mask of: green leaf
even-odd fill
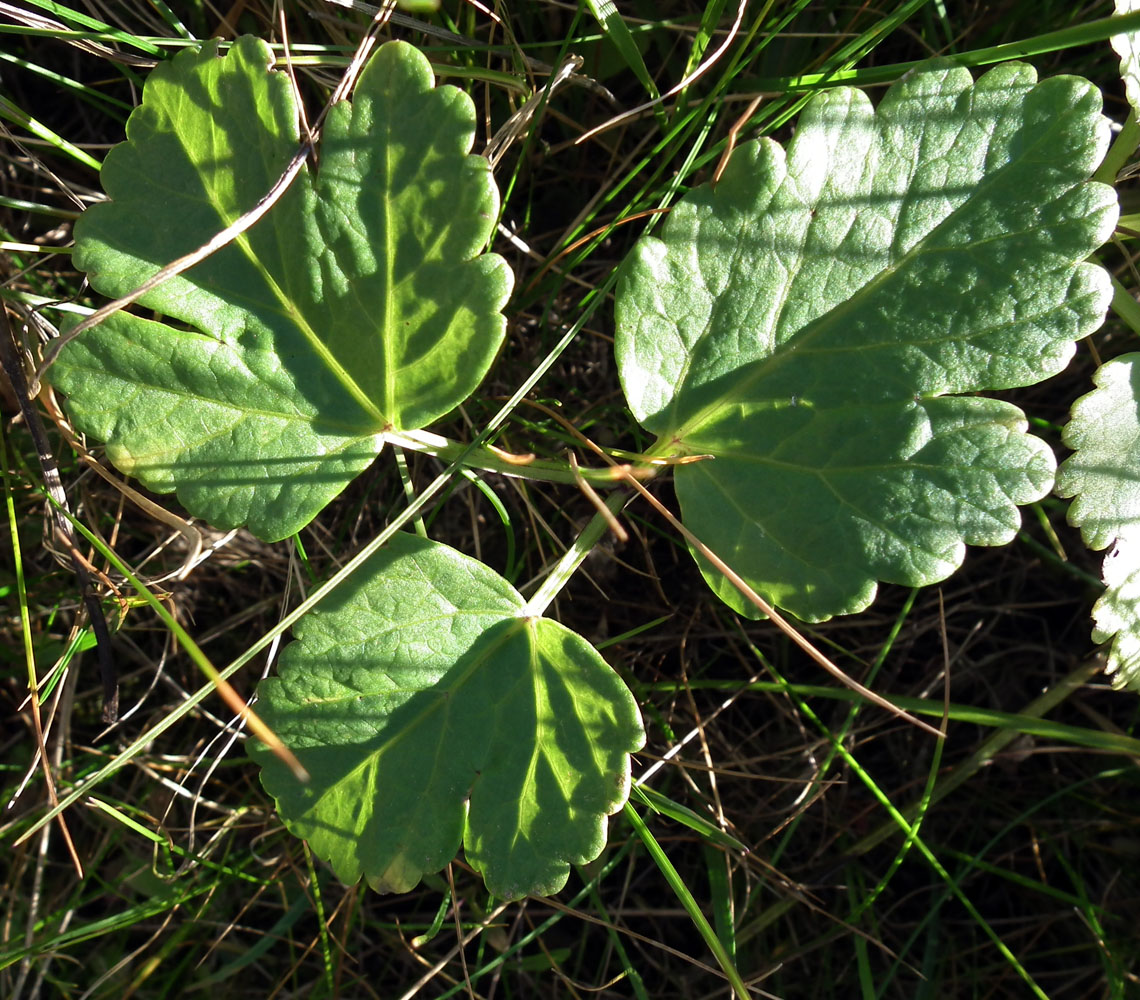
[[[676,491],[687,526],[762,594],[804,620],[865,609],[881,580],[913,586],[944,580],[962,562],[966,544],[993,545],[1011,540],[1020,521],[1016,505],[1040,498],[1052,485],[1055,459],[1012,404],[966,394],[1032,384],[1064,368],[1076,340],[1101,324],[1112,293],[1106,273],[1081,260],[1110,236],[1117,212],[1113,189],[1086,181],[1109,141],[1098,92],[1086,81],[1066,76],[1037,83],[1031,66],[1002,65],[974,82],[967,70],[936,63],[891,87],[875,112],[862,92],[844,87],[818,96],[806,107],[787,151],[768,139],[737,148],[717,187],[698,187],[673,209],[659,238],[644,238],[624,265],[618,286],[616,355],[626,396],[640,423],[659,436],[653,453],[715,456],[676,468]],[[747,615],[757,613],[714,568],[701,563],[707,581],[725,601]]]
[[[376,457],[388,430],[419,429],[460,404],[481,381],[505,335],[504,306],[513,280],[501,257],[480,253],[492,234],[499,200],[488,163],[470,154],[476,116],[471,100],[455,87],[435,86],[427,60],[407,44],[382,45],[361,74],[353,99],[333,107],[324,124],[318,173],[305,168],[263,220],[204,262],[146,295],[141,304],[193,328],[186,330],[121,312],[64,348],[51,372],[77,428],[107,443],[108,456],[121,469],[160,493],[175,490],[187,509],[220,528],[245,524],[268,541],[285,537],[304,525]],[[166,263],[199,247],[258,203],[280,176],[300,143],[298,111],[286,74],[270,71],[272,56],[266,44],[246,36],[221,59],[215,42],[156,67],[128,124],[128,140],[109,154],[101,176],[111,200],[87,210],[76,225],[76,262],[97,290],[111,297],[128,293]]]
[[[262,781],[290,830],[307,841],[347,884],[363,877],[380,891],[405,891],[452,859],[462,839],[468,860],[500,899],[557,892],[565,884],[570,864],[588,863],[604,848],[608,815],[620,809],[629,794],[630,755],[645,743],[637,705],[625,685],[586,640],[549,619],[529,617],[524,600],[505,580],[482,564],[443,545],[401,533],[296,627],[297,639],[282,654],[278,676],[260,684],[258,710],[313,776],[306,786],[261,745],[250,749],[263,768]]]
[[[1107,668],[1117,685],[1140,690],[1140,354],[1128,354],[1102,365],[1093,378],[1098,388],[1075,402],[1063,439],[1075,452],[1059,469],[1056,491],[1060,496],[1074,498],[1067,515],[1070,523],[1079,528],[1087,545],[1096,551],[1113,546],[1103,562],[1103,577],[1107,590],[1094,606],[1094,642],[1113,640]]]
[[[1140,32],[1133,31],[1116,35],[1111,38],[1111,45],[1120,58],[1120,74],[1125,85],[1127,98],[1133,109],[1140,110]],[[1115,0],[1115,15],[1122,15],[1140,11],[1140,0]]]

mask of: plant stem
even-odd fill
[[[1113,275],[1112,280],[1114,292],[1112,303],[1112,309],[1123,322],[1135,333],[1140,333],[1140,304],[1133,298],[1132,293]]]
[[[599,512],[589,522],[561,559],[550,572],[539,589],[526,604],[525,615],[540,617],[609,528],[609,519]],[[608,498],[605,505],[613,515],[621,510],[631,497],[625,493],[614,493]]]
[[[618,486],[624,479],[624,472],[628,470],[639,479],[649,479],[657,474],[659,466],[646,464],[630,467],[578,468],[576,474],[569,464],[527,455],[514,456],[488,445],[471,448],[468,444],[457,442],[425,430],[385,431],[385,439],[393,445],[433,456],[448,464],[461,460],[462,465],[530,480],[574,484],[581,478],[597,486]]]
[[[1140,126],[1135,109],[1132,109],[1092,179],[1110,185],[1115,185],[1118,175],[1140,144]]]

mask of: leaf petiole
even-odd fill
[[[526,617],[541,617],[598,542],[610,528],[612,517],[618,513],[631,498],[629,494],[614,493],[604,502],[610,517],[600,512],[593,517],[568,549],[562,558],[549,573],[540,588],[528,601],[522,613]]]
[[[641,480],[651,479],[659,473],[658,464],[610,466],[602,468],[579,467],[575,470],[570,464],[538,458],[533,455],[515,455],[486,444],[472,449],[468,445],[425,430],[389,431],[384,432],[385,441],[393,445],[436,457],[445,462],[451,463],[461,459],[464,466],[495,472],[529,480],[575,484],[581,479],[595,486],[617,486],[629,475]]]

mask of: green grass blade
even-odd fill
[[[640,51],[625,21],[612,0],[585,0],[587,6],[625,62],[645,88],[651,99],[657,99],[660,95],[655,83],[647,68]]]
[[[711,926],[688,887],[645,823],[635,809],[627,803],[624,809],[624,814],[692,921],[698,932],[713,955],[739,1000],[748,1000],[750,994],[739,973],[732,958]]]

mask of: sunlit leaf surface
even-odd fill
[[[317,174],[306,168],[264,219],[206,261],[148,294],[141,303],[190,329],[121,312],[67,346],[51,371],[76,427],[103,442],[114,465],[159,492],[174,491],[192,513],[221,528],[246,524],[263,539],[278,540],[304,525],[381,451],[385,431],[421,428],[461,403],[481,381],[505,334],[503,307],[513,280],[503,259],[481,252],[493,230],[499,197],[487,162],[470,154],[476,115],[470,98],[452,86],[435,87],[427,60],[407,44],[390,42],[371,57],[350,102],[337,105],[325,121]],[[286,74],[269,70],[272,57],[266,44],[247,36],[221,59],[214,43],[156,67],[128,124],[128,141],[109,153],[101,177],[111,201],[93,206],[77,222],[75,260],[97,290],[111,297],[128,293],[168,262],[199,247],[258,203],[280,176],[300,143],[297,108]]]
[[[659,436],[654,453],[715,456],[676,468],[676,489],[686,525],[763,595],[805,620],[865,609],[881,580],[916,586],[943,580],[961,563],[967,546],[1009,542],[1020,524],[1017,506],[1044,496],[1053,483],[1054,457],[1015,406],[972,393],[1032,384],[1063,369],[1077,340],[1101,324],[1112,293],[1106,273],[1082,260],[1109,237],[1118,212],[1113,190],[1086,180],[1107,149],[1108,128],[1095,87],[1075,77],[1037,81],[1032,67],[1001,65],[974,82],[967,70],[936,63],[891,87],[875,111],[864,93],[843,87],[818,96],[804,110],[787,149],[767,139],[738,147],[718,185],[698,187],[673,208],[659,236],[643,239],[626,263],[618,286],[616,351],[626,397],[641,424]],[[701,562],[707,580],[723,599],[746,614],[757,613],[715,569]]]
[[[309,770],[313,780],[304,786],[264,747],[250,751],[263,767],[263,782],[289,827],[350,884],[363,876],[379,891],[405,891],[452,859],[462,841],[468,862],[482,872],[491,891],[500,898],[557,892],[566,882],[570,864],[592,861],[604,848],[608,815],[620,809],[629,793],[630,755],[645,742],[639,712],[627,687],[586,640],[551,620],[526,616],[524,599],[494,571],[448,547],[410,535],[400,535],[296,626],[297,639],[282,654],[279,675],[260,684],[258,710]]]
[[[1140,354],[1129,354],[1104,364],[1095,375],[1096,389],[1076,402],[1064,434],[1065,443],[1076,452],[1061,465],[1056,482],[1059,495],[1074,498],[1069,511],[1069,521],[1080,529],[1086,544],[1095,551],[1112,546],[1103,563],[1103,574],[1106,591],[1093,607],[1095,642],[1112,641],[1107,668],[1117,684],[1140,690]]]

